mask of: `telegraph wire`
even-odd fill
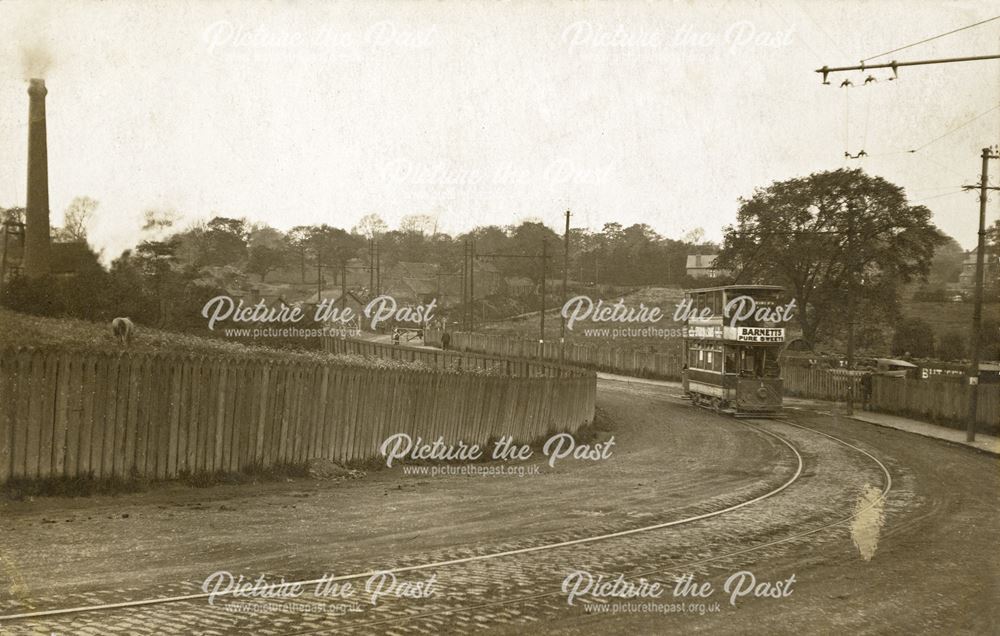
[[[1000,16],[994,16],[994,17],[944,33],[888,51],[861,60],[862,63],[880,57],[922,44],[967,29],[999,19]]]
[[[914,149],[906,150],[907,153],[915,153],[943,138],[948,135],[989,114],[996,110],[1000,109],[1000,104],[998,104],[988,110],[947,131],[941,135],[922,145]]]
[[[944,193],[910,201],[910,203],[917,203],[927,201],[944,197],[950,196],[964,192],[964,189],[959,189],[959,190],[951,192]]]

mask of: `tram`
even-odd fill
[[[685,296],[684,355],[682,378],[685,395],[696,404],[738,416],[767,416],[779,413],[782,406],[782,379],[778,359],[785,340],[785,325],[794,310],[794,303],[779,304],[782,287],[763,285],[730,285],[688,291]]]

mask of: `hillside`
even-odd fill
[[[281,349],[241,344],[216,337],[207,337],[168,331],[137,325],[136,335],[126,350],[130,353],[154,353],[187,354],[296,361],[333,362],[355,366],[386,368],[429,369],[423,363],[363,357],[356,355],[331,355],[316,351]],[[109,324],[68,318],[49,318],[15,312],[0,307],[0,349],[11,347],[26,347],[55,348],[68,351],[95,352],[118,352],[123,350],[112,336]]]
[[[577,321],[567,333],[567,342],[581,344],[603,344],[612,342],[624,348],[672,350],[680,344],[676,335],[647,336],[628,335],[615,337],[612,333],[613,329],[630,328],[639,330],[650,327],[667,332],[681,327],[681,323],[674,323],[672,317],[678,302],[683,298],[684,290],[676,287],[647,287],[638,289],[621,296],[599,296],[595,294],[589,296],[595,304],[602,299],[606,305],[612,305],[623,299],[627,308],[638,309],[641,304],[648,308],[658,307],[665,316],[654,324],[610,322],[595,322],[589,319]],[[482,330],[494,333],[500,333],[530,338],[539,338],[540,318],[537,311],[529,315],[485,325]],[[546,340],[558,340],[560,336],[561,304],[547,309],[545,319]],[[592,330],[610,330],[602,335]],[[555,298],[556,304],[562,299]]]
[[[933,328],[937,339],[950,332],[955,332],[966,335],[970,332],[974,307],[972,302],[926,302],[902,301],[902,314],[908,318],[920,318],[927,321]],[[1000,303],[988,303],[983,305],[983,321],[1000,321]]]

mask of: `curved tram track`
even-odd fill
[[[396,568],[376,570],[322,579],[326,582],[367,578],[378,573],[395,574],[457,567],[481,562],[496,561],[527,555],[534,555],[592,543],[605,542],[687,525],[733,513],[775,497],[797,482],[804,472],[804,460],[799,448],[785,437],[763,428],[759,424],[777,422],[822,436],[858,453],[876,464],[884,477],[884,482],[879,498],[848,516],[777,539],[740,549],[709,556],[667,567],[643,568],[627,575],[637,577],[674,572],[794,541],[848,523],[885,499],[892,486],[891,475],[883,463],[870,453],[837,437],[783,418],[758,421],[747,419],[738,420],[758,433],[776,439],[791,451],[796,463],[794,474],[778,486],[760,495],[717,510],[660,523],[608,533],[511,550],[492,552],[462,558],[434,561]],[[13,625],[35,626],[44,620],[82,614],[99,615],[158,606],[188,604],[208,599],[209,593],[192,594],[35,611],[0,616],[0,628]],[[563,593],[557,590],[519,595],[494,601],[389,617],[372,621],[319,626],[308,629],[283,633],[302,634],[333,633],[443,617],[480,610],[514,606],[540,599],[550,599]],[[305,586],[319,584],[320,578],[293,582]]]

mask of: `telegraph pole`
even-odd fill
[[[853,373],[855,352],[855,288],[854,253],[853,248],[855,207],[852,201],[849,208],[847,244],[848,248],[847,252],[849,260],[848,274],[849,278],[848,285],[848,330],[847,353],[848,389],[846,407],[847,416],[853,415],[854,392],[855,381]]]
[[[986,232],[985,221],[988,190],[995,189],[988,186],[988,175],[989,159],[1000,159],[1000,154],[993,154],[990,148],[983,148],[981,156],[982,161],[980,182],[978,187],[980,191],[979,222],[976,265],[974,304],[971,347],[971,360],[968,374],[969,396],[966,436],[967,443],[975,441],[975,432],[978,408],[978,386],[980,351],[982,339],[982,312],[984,277],[985,239]]]
[[[469,323],[470,325],[468,331],[474,331],[475,325],[475,318],[474,314],[475,308],[474,281],[475,249],[475,240],[470,238],[469,245],[469,283],[470,287],[469,296],[469,314],[470,318]]]
[[[347,299],[346,300],[347,288],[347,283],[346,279],[347,273],[347,261],[342,259],[341,264],[341,296],[343,307],[346,307]]]
[[[369,239],[369,271],[370,277],[369,294],[372,294],[375,290],[374,278],[375,274],[374,249],[374,236]]]
[[[322,280],[322,270],[321,253],[317,249],[317,303],[321,302]]]
[[[464,330],[467,330],[467,278],[468,256],[468,243],[467,239],[463,243],[463,259],[461,272],[461,301],[462,305],[461,322]]]
[[[381,283],[380,260],[380,246],[378,242],[375,243],[376,271],[376,296],[381,295]]]
[[[545,337],[545,298],[547,254],[547,239],[543,237],[542,244],[542,267],[541,290],[540,332],[540,336],[539,343],[543,345]]]
[[[562,297],[562,306],[564,307],[567,301],[568,279],[569,236],[570,230],[570,221],[571,213],[568,209],[565,214],[564,247]],[[560,364],[564,359],[566,331],[566,319],[561,310],[559,313],[561,319],[560,332]]]

